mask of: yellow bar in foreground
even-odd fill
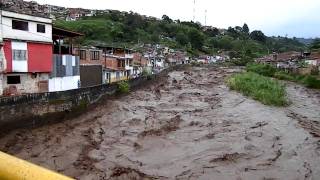
[[[3,180],[73,180],[73,179],[44,168],[25,161],[4,153],[0,151],[0,179]]]

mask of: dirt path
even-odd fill
[[[128,95],[116,100],[110,100],[75,120],[30,130],[19,130],[11,133],[0,140],[0,149],[25,159],[79,179],[217,179],[221,180],[260,179],[286,179],[291,180],[302,179],[320,179],[320,92],[307,89],[288,83],[288,93],[293,105],[286,108],[278,108],[265,106],[228,89],[224,84],[225,77],[233,73],[232,69],[195,67],[185,71],[176,71],[169,74],[167,81],[133,92]]]

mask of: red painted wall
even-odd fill
[[[52,70],[52,65],[53,51],[52,46],[51,44],[47,44],[35,43],[28,42],[28,72],[51,72]]]
[[[12,72],[12,54],[11,41],[4,41],[4,53],[6,61],[7,66],[5,72]]]

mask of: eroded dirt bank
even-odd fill
[[[6,152],[79,179],[217,179],[221,180],[260,179],[320,179],[320,91],[307,90],[303,87],[288,83],[288,93],[293,105],[286,108],[278,108],[265,106],[238,93],[228,90],[224,83],[225,77],[231,74],[236,70],[221,68],[194,67],[183,71],[176,71],[169,73],[167,80],[131,93],[116,100],[109,100],[91,111],[75,120],[30,130],[17,130],[0,139],[0,149]]]

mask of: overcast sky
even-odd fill
[[[207,9],[207,25],[214,26],[220,28],[226,28],[230,26],[242,25],[246,22],[249,26],[251,30],[259,29],[268,35],[279,35],[283,36],[287,35],[291,37],[320,37],[320,0],[196,0],[196,16],[195,20],[205,24],[205,12]],[[186,20],[189,21],[193,19],[193,0],[35,0],[41,4],[49,4],[70,7],[79,7],[91,9],[114,9],[124,11],[130,11],[137,12],[141,14],[160,18],[164,13],[174,19]]]

